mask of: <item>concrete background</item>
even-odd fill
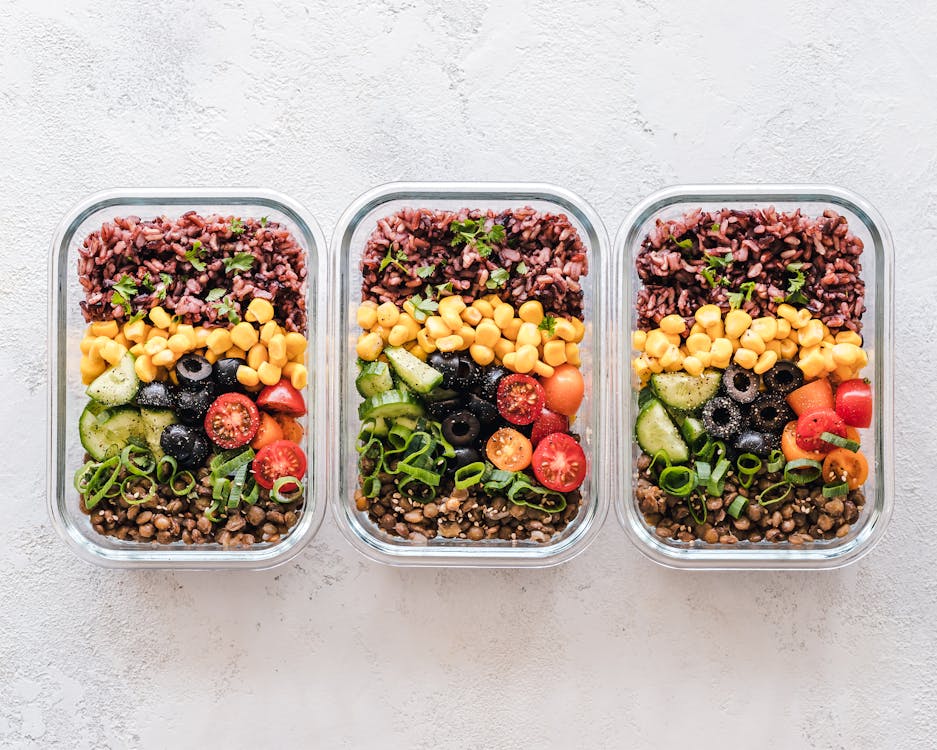
[[[937,294],[933,249],[937,242],[937,80],[935,12],[924,0],[749,2],[416,2],[114,2],[75,0],[67,4],[1,0],[0,10],[0,347],[0,488],[5,519],[0,558],[0,746],[17,748],[360,747],[411,748],[622,747],[926,748],[937,713],[935,562],[932,469],[935,450],[934,317],[924,311]],[[590,550],[563,568],[542,571],[397,570],[366,562],[345,543],[330,518],[298,561],[266,574],[110,573],[78,562],[52,532],[45,509],[47,253],[52,230],[65,210],[93,190],[122,185],[252,185],[278,188],[306,204],[329,233],[344,206],[370,185],[402,179],[537,179],[563,184],[591,200],[612,233],[632,205],[654,188],[686,181],[821,181],[841,184],[869,197],[889,221],[897,245],[897,507],[890,530],[878,549],[852,568],[825,574],[688,574],[657,568],[632,548],[612,516]]]

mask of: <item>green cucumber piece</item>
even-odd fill
[[[367,399],[359,406],[358,413],[361,420],[381,418],[418,417],[423,414],[423,406],[416,396],[408,391],[401,389],[394,389],[385,392],[379,393]]]
[[[443,374],[427,364],[408,351],[400,347],[386,347],[384,352],[398,377],[412,390],[419,394],[427,394],[443,382]]]
[[[111,367],[95,379],[88,387],[86,391],[87,395],[99,403],[108,406],[115,406],[127,404],[133,400],[140,386],[140,382],[134,368],[135,357],[128,352],[121,358],[117,364]]]
[[[683,437],[689,446],[696,446],[698,442],[706,437],[706,431],[704,425],[698,418],[691,416],[687,416],[680,422],[680,431]]]
[[[681,463],[689,460],[689,450],[678,429],[659,400],[653,399],[647,402],[638,415],[635,425],[635,433],[638,444],[644,452],[652,456],[663,450],[672,463]]]
[[[157,460],[164,455],[160,441],[163,430],[168,426],[178,421],[172,409],[158,409],[140,408],[140,414],[144,424],[146,433],[145,437],[147,446]]]
[[[657,397],[667,406],[686,411],[691,411],[697,409],[716,395],[720,386],[722,373],[714,369],[708,369],[699,376],[695,376],[685,372],[676,372],[656,373],[651,376],[651,384]]]
[[[118,454],[129,442],[146,441],[146,425],[138,410],[131,406],[107,407],[93,400],[84,409],[79,419],[79,435],[82,446],[94,460],[101,461]]]
[[[391,390],[394,384],[388,365],[383,362],[367,362],[363,364],[355,382],[357,390],[361,396],[367,398],[379,393]]]

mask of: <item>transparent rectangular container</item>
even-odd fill
[[[603,354],[606,332],[607,239],[603,225],[593,209],[574,193],[551,185],[520,183],[387,183],[360,196],[345,212],[336,226],[332,246],[333,273],[339,284],[332,301],[332,359],[339,365],[333,369],[335,402],[330,414],[329,437],[335,441],[331,448],[337,456],[333,513],[346,539],[368,558],[391,565],[465,566],[474,567],[546,567],[570,560],[591,542],[607,515],[605,479],[606,454],[607,380]],[[361,299],[360,255],[378,220],[406,206],[437,209],[485,208],[504,209],[530,206],[538,210],[565,213],[581,235],[589,260],[589,272],[583,279],[586,333],[582,345],[582,369],[587,391],[576,422],[589,463],[589,470],[582,488],[583,508],[571,524],[548,543],[495,540],[471,541],[436,537],[421,545],[385,533],[354,507],[354,491],[358,487],[355,443],[360,427],[356,409],[360,399],[355,387],[357,326],[356,311]]]
[[[613,249],[613,309],[622,310],[620,334],[615,339],[623,349],[611,352],[615,415],[619,420],[617,455],[619,465],[629,469],[619,472],[614,502],[619,520],[634,545],[651,560],[668,567],[690,569],[828,569],[844,566],[862,557],[881,539],[890,518],[894,502],[893,341],[893,276],[894,252],[890,234],[881,216],[865,199],[845,189],[824,185],[687,185],[668,188],[650,195],[632,210],[619,229]],[[692,209],[716,210],[723,208],[743,210],[772,206],[783,212],[801,208],[805,215],[816,216],[829,208],[846,217],[851,231],[863,241],[862,276],[867,286],[862,331],[869,362],[862,374],[873,382],[874,416],[868,432],[873,438],[869,477],[864,487],[867,501],[860,517],[846,537],[797,545],[765,542],[718,545],[659,538],[645,522],[634,498],[635,462],[640,453],[634,438],[633,424],[637,413],[637,394],[632,383],[630,331],[636,329],[636,295],[641,283],[635,268],[635,258],[644,237],[657,218],[673,219]]]
[[[320,312],[319,301],[329,284],[326,243],[317,222],[295,201],[277,192],[259,189],[163,188],[155,189],[116,189],[94,194],[75,206],[62,220],[52,241],[50,267],[49,352],[50,422],[47,501],[53,527],[81,559],[109,568],[223,569],[228,568],[264,569],[283,563],[298,553],[316,533],[325,514],[324,470],[325,458],[314,444],[326,407],[326,378],[316,365],[325,362],[325,315]],[[116,216],[136,215],[146,220],[163,214],[174,218],[189,210],[257,217],[265,216],[286,226],[307,252],[307,301],[309,382],[304,394],[309,407],[304,448],[309,462],[306,499],[299,521],[285,538],[274,544],[260,543],[246,549],[226,549],[217,544],[187,545],[180,541],[167,545],[122,541],[93,531],[88,517],[80,511],[78,494],[73,485],[73,476],[83,463],[84,450],[78,438],[78,418],[87,400],[79,371],[80,344],[86,325],[78,304],[84,296],[77,274],[78,249],[87,235]]]

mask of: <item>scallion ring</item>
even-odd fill
[[[85,507],[90,510],[96,506],[100,501],[106,497],[113,497],[109,493],[113,487],[117,486],[119,495],[119,487],[116,483],[121,468],[116,457],[102,463],[100,469],[103,471],[113,468],[109,476],[96,490],[90,497],[85,499]]]
[[[120,463],[131,473],[140,476],[146,476],[152,473],[156,467],[156,461],[152,454],[149,450],[130,443],[123,448],[120,455]]]
[[[849,489],[848,482],[844,481],[839,483],[825,485],[822,489],[822,493],[825,498],[831,498],[844,496],[848,494]]]
[[[236,508],[240,503],[248,466],[245,464],[238,468],[232,481],[226,505],[228,509]]]
[[[738,519],[748,503],[748,499],[743,496],[739,495],[732,501],[726,511],[731,516],[736,519]]]
[[[695,488],[697,484],[697,476],[695,471],[684,466],[671,466],[664,469],[661,473],[659,479],[659,487],[666,492],[677,497],[685,497],[691,493]]]
[[[658,450],[654,455],[646,471],[651,472],[658,463],[660,461],[664,468],[670,467],[671,463],[667,452],[663,450]]]
[[[188,495],[196,486],[196,480],[192,473],[186,469],[175,474],[169,484],[170,488],[174,495],[179,497]],[[185,481],[185,485],[179,486],[179,480]]]
[[[707,484],[709,482],[712,472],[711,466],[708,462],[702,461],[695,461],[695,467],[698,484],[702,486]]]
[[[701,525],[705,524],[708,516],[708,510],[705,497],[701,497],[697,495],[690,495],[687,499],[687,506],[691,516],[697,525]],[[698,500],[702,509],[702,517],[698,516],[694,507],[693,502],[694,499]]]
[[[770,453],[766,467],[768,472],[772,473],[780,471],[784,468],[786,461],[785,457],[782,451],[777,448]]]
[[[304,491],[304,487],[298,478],[291,476],[284,476],[275,481],[271,490],[271,498],[278,503],[285,504],[297,501],[303,497]],[[295,485],[294,489],[287,492],[283,492],[283,488],[289,485]]]
[[[828,432],[824,432],[820,436],[821,440],[854,453],[858,451],[861,445],[856,441]]]
[[[147,502],[156,497],[157,485],[155,481],[150,477],[146,475],[136,475],[134,476],[127,476],[120,485],[120,494],[123,500],[130,505],[139,505]],[[144,482],[148,483],[148,488],[142,496],[138,495],[139,488],[139,484]]]
[[[807,459],[796,459],[786,464],[784,472],[784,481],[797,485],[805,485],[815,481],[820,478],[822,471],[822,464],[818,461]]]
[[[710,478],[712,482],[719,482],[725,477],[727,472],[731,465],[729,461],[724,458],[720,458],[714,467]]]
[[[781,481],[769,486],[755,497],[761,507],[768,506],[785,500],[792,491],[793,487],[791,483],[786,481]]]
[[[176,474],[178,467],[177,461],[174,457],[167,455],[163,455],[156,464],[155,473],[157,481],[161,483],[169,483]]]
[[[454,485],[456,489],[466,489],[480,483],[485,473],[486,468],[484,463],[479,461],[468,464],[457,469],[454,474]]]
[[[365,497],[370,498],[377,497],[380,492],[381,486],[380,480],[375,476],[373,476],[364,478],[362,485],[362,493]]]

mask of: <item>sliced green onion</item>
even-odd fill
[[[486,492],[503,489],[512,483],[515,477],[515,472],[498,469],[493,469],[488,471],[485,478],[483,487]]]
[[[784,468],[786,461],[785,457],[782,451],[778,449],[774,449],[769,456],[766,468],[769,473],[778,472]]]
[[[714,482],[718,482],[724,478],[731,464],[726,458],[720,458],[713,469],[710,479]]]
[[[754,454],[750,453],[744,453],[739,456],[736,461],[736,465],[739,471],[743,473],[757,473],[762,467],[762,460]]]
[[[787,481],[781,481],[769,486],[756,496],[756,499],[761,506],[766,506],[783,501],[792,492],[793,488],[792,484]]]
[[[815,481],[820,478],[822,471],[822,464],[818,461],[807,459],[796,459],[786,464],[784,472],[784,481],[797,485],[805,485]]]
[[[251,477],[245,482],[246,491],[242,491],[241,500],[250,505],[255,504],[259,497],[259,488],[257,484]]]
[[[204,512],[204,516],[214,523],[218,522],[221,519],[215,514],[221,507],[221,500],[214,500],[211,504]]]
[[[158,482],[163,483],[169,483],[176,472],[178,468],[178,464],[175,458],[165,454],[157,463],[155,470],[155,475]]]
[[[358,463],[358,467],[359,473],[363,476],[375,476],[381,471],[384,455],[384,450],[382,442],[377,437],[372,437],[360,452]],[[370,461],[371,467],[369,471],[367,465]]]
[[[648,472],[652,471],[659,461],[663,464],[664,468],[670,467],[671,463],[667,452],[663,450],[659,450],[653,456],[647,470]]]
[[[413,501],[421,503],[428,503],[436,497],[437,491],[435,487],[426,484],[411,476],[406,476],[397,483],[397,490]]]
[[[100,463],[90,460],[83,465],[75,474],[73,483],[75,490],[81,494],[85,494],[93,485],[94,477],[98,475]]]
[[[691,516],[697,525],[701,525],[705,524],[708,516],[708,510],[705,498],[695,495],[690,495],[687,499],[687,506]],[[693,504],[694,498],[698,500],[702,509],[702,517],[698,516]]]
[[[232,481],[230,490],[227,501],[227,508],[231,509],[235,508],[239,505],[246,476],[248,467],[245,463],[235,473],[234,479]]]
[[[825,485],[822,489],[823,496],[827,498],[840,497],[848,494],[849,489],[848,482],[844,481],[839,483]]]
[[[852,452],[857,452],[861,445],[856,441],[828,432],[823,432],[821,435],[821,440]]]
[[[396,423],[390,428],[387,437],[387,441],[395,448],[400,448],[404,447],[413,430],[402,424]]]
[[[713,443],[714,449],[713,458],[718,457],[719,461],[727,456],[727,450],[726,445],[724,441],[719,440]],[[717,463],[718,466],[718,460]]]
[[[131,473],[140,476],[144,476],[148,475],[154,471],[156,467],[156,462],[152,454],[148,449],[142,448],[133,444],[129,444],[125,446],[120,455],[120,463]],[[138,455],[139,459],[133,457]]]
[[[666,492],[677,497],[684,497],[690,494],[695,488],[697,484],[697,476],[695,472],[687,467],[683,466],[671,466],[664,469],[661,473],[659,479],[659,487]]]
[[[304,493],[304,487],[298,478],[291,476],[284,476],[275,481],[271,490],[271,498],[278,503],[292,503],[302,498]],[[295,489],[285,493],[283,491],[283,487],[291,484],[295,485]]]
[[[738,477],[738,484],[742,487],[746,489],[750,488],[754,481],[756,474],[752,473],[740,473]]]
[[[507,493],[508,500],[516,505],[521,505],[548,513],[557,513],[566,509],[567,503],[565,496],[561,493],[533,483],[528,476],[521,472],[517,472],[513,482]],[[542,502],[536,502],[529,498],[518,497],[522,493],[528,493],[535,497],[542,496]]]
[[[109,493],[112,488],[116,486],[119,494],[119,485],[116,485],[116,481],[120,472],[119,460],[116,456],[100,464],[99,471],[104,472],[112,468],[110,475],[99,487],[94,479],[98,479],[98,474],[91,480],[96,490],[90,497],[86,497],[85,502],[85,507],[90,510],[96,506],[100,501],[106,497],[112,497]]]
[[[122,498],[130,505],[139,505],[147,502],[156,496],[157,488],[156,482],[150,477],[145,475],[137,475],[135,476],[127,476],[120,485],[120,493]],[[132,492],[135,488],[129,483],[137,484],[141,482],[148,482],[148,489],[141,498]]]
[[[439,487],[441,480],[441,476],[439,473],[403,462],[398,463],[398,471],[412,478],[432,487]]]
[[[189,494],[196,486],[196,480],[192,473],[188,470],[184,470],[175,474],[169,484],[170,488],[174,495],[179,496],[184,496]],[[181,478],[186,483],[180,487],[178,482]]]
[[[697,475],[698,485],[706,485],[710,480],[712,471],[711,466],[708,462],[702,461],[695,461],[695,468]]]
[[[365,477],[362,486],[362,492],[365,497],[372,498],[378,496],[381,488],[381,482],[376,476]]]
[[[731,502],[726,512],[735,519],[738,519],[748,503],[748,499],[743,496],[739,495]]]
[[[213,478],[224,477],[231,475],[241,466],[251,462],[255,456],[254,451],[250,447],[243,449],[236,449],[233,451],[226,451],[214,457],[210,463],[211,474]]]
[[[484,463],[479,461],[468,464],[456,470],[454,474],[454,485],[456,489],[466,489],[479,483],[482,479],[485,473],[486,468]]]
[[[212,499],[218,501],[222,501],[230,494],[231,480],[225,477],[220,477],[213,482],[212,489]]]
[[[696,453],[696,457],[706,462],[710,462],[713,456],[716,447],[714,442],[707,438],[706,442],[703,445]]]

